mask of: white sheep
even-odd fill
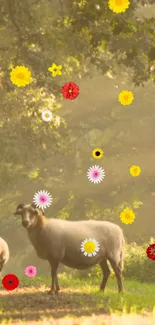
[[[5,240],[0,237],[0,272],[2,271],[3,267],[4,264],[8,262],[9,258],[9,250],[8,245]]]
[[[104,291],[110,272],[107,261],[109,261],[115,273],[118,285],[118,291],[123,292],[122,278],[123,262],[123,254],[124,238],[122,229],[116,224],[106,221],[97,221],[93,220],[85,221],[69,221],[58,219],[48,219],[44,216],[43,212],[35,207],[34,204],[30,205],[19,204],[14,215],[22,215],[22,224],[26,229],[30,240],[36,251],[38,256],[44,260],[48,260],[51,266],[51,271],[52,283],[50,292],[55,291],[56,293],[60,290],[57,277],[57,270],[59,263],[61,263],[69,267],[77,269],[86,269],[95,265],[99,264],[103,272],[103,278],[101,284],[100,289]],[[100,246],[100,250],[96,255],[91,257],[85,256],[81,250],[81,243],[87,238],[92,238],[98,241]]]

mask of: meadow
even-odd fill
[[[117,325],[117,322],[122,325],[131,324],[131,321],[135,321],[137,325],[149,324],[153,325],[155,318],[155,284],[150,283],[141,283],[137,281],[128,280],[124,280],[125,290],[124,294],[117,294],[117,287],[115,279],[110,279],[105,293],[99,292],[99,279],[91,279],[93,278],[83,279],[75,278],[64,273],[60,275],[61,291],[58,295],[48,295],[46,291],[50,283],[50,278],[43,278],[27,279],[26,277],[20,280],[19,288],[13,291],[8,291],[0,290],[0,324],[17,324],[21,322],[24,324],[80,324],[98,324],[102,325],[113,324]]]

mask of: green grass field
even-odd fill
[[[62,289],[58,295],[54,294],[50,296],[46,292],[50,284],[50,278],[39,278],[37,277],[33,279],[23,278],[20,282],[19,288],[12,292],[1,289],[0,292],[0,323],[17,323],[21,320],[25,324],[35,323],[40,320],[42,324],[46,324],[48,320],[52,319],[57,321],[59,319],[64,320],[68,316],[73,325],[76,318],[76,324],[83,324],[80,319],[84,316],[91,321],[95,314],[97,318],[101,314],[103,319],[98,323],[96,319],[96,324],[104,324],[103,320],[105,321],[107,315],[115,314],[119,317],[123,314],[134,314],[145,315],[146,320],[150,316],[155,316],[155,284],[148,284],[124,280],[124,284],[125,290],[124,294],[117,294],[117,287],[115,279],[110,279],[105,293],[99,292],[99,279],[91,281],[91,279],[83,280],[69,277],[61,273],[59,282]],[[155,324],[155,319],[153,323],[145,323],[148,324]],[[46,318],[46,323],[42,320]],[[79,319],[79,323],[77,323],[77,319]],[[140,325],[136,321],[136,325]]]

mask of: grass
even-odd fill
[[[134,311],[141,312],[145,312],[143,311],[150,312],[155,311],[155,284],[140,283],[136,281],[125,281],[125,290],[124,294],[117,294],[117,285],[115,279],[110,279],[107,287],[105,293],[99,292],[99,280],[85,280],[69,278],[64,275],[61,275],[62,280],[61,281],[65,287],[69,287],[78,291],[84,294],[90,294],[95,301],[97,307],[101,302],[102,304],[102,299],[107,301],[106,305],[107,307],[107,312],[115,312],[120,311],[122,312],[126,310],[126,312]]]
[[[124,281],[125,287],[125,294],[117,294],[117,288],[115,279],[110,279],[105,293],[99,292],[99,279],[91,281],[91,279],[83,280],[67,276],[64,274],[60,274],[60,284],[62,289],[59,295],[49,295],[45,292],[50,283],[50,278],[41,278],[37,277],[33,279],[25,278],[20,280],[20,287],[12,292],[3,290],[0,290],[0,323],[5,323],[9,324],[18,323],[18,321],[24,321],[24,324],[32,323],[46,318],[48,320],[52,318],[56,320],[60,319],[64,320],[66,317],[72,320],[79,319],[84,316],[90,319],[90,324],[92,319],[92,314],[97,315],[96,317],[100,317],[101,314],[105,321],[106,317],[112,317],[107,315],[118,315],[118,316],[130,313],[135,314],[155,315],[155,284],[140,283],[135,281]],[[103,319],[101,319],[99,324],[103,323]],[[41,322],[41,324],[45,324],[45,322]],[[134,322],[138,325],[137,321]]]

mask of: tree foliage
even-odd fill
[[[138,15],[139,6],[151,5],[154,1],[131,1],[131,5],[125,13],[118,15],[109,10],[107,1],[103,0],[75,1],[68,0],[64,2],[60,0],[54,1],[47,0],[35,1],[0,0],[0,76],[1,80],[0,97],[0,108],[1,118],[0,122],[1,156],[0,172],[1,186],[0,192],[1,198],[1,209],[5,210],[4,215],[11,214],[16,204],[21,200],[31,200],[34,192],[42,188],[48,188],[54,196],[54,203],[52,208],[53,216],[58,214],[63,218],[107,218],[111,220],[116,220],[116,216],[126,204],[134,206],[135,202],[142,202],[146,191],[143,187],[144,180],[140,181],[137,196],[137,187],[129,178],[125,184],[120,178],[118,182],[116,170],[111,170],[108,176],[109,181],[104,189],[95,189],[89,186],[85,175],[90,163],[94,161],[87,158],[96,144],[105,147],[114,167],[117,157],[122,163],[124,155],[128,156],[128,148],[134,147],[134,140],[131,144],[131,128],[136,126],[137,122],[129,112],[126,116],[115,103],[110,112],[106,101],[106,97],[103,105],[94,100],[94,107],[88,105],[78,109],[79,102],[65,105],[61,93],[61,86],[70,80],[81,83],[88,78],[93,78],[94,74],[110,76],[116,81],[119,75],[120,83],[132,83],[132,87],[143,86],[149,81],[153,84],[155,79],[155,70],[154,66],[155,58],[155,17],[147,18]],[[18,65],[25,65],[31,70],[33,77],[33,83],[23,89],[17,88],[11,83],[9,74],[12,68]],[[47,68],[54,62],[63,66],[63,77],[52,78]],[[52,109],[54,117],[50,125],[41,120],[41,112],[43,108]],[[146,182],[153,192],[154,183],[151,176]],[[145,111],[142,122],[141,131],[147,122]],[[97,90],[101,91],[100,84],[93,95],[97,97]],[[139,143],[143,137],[139,132]],[[153,117],[153,107],[150,113]],[[153,124],[147,124],[148,129]]]

